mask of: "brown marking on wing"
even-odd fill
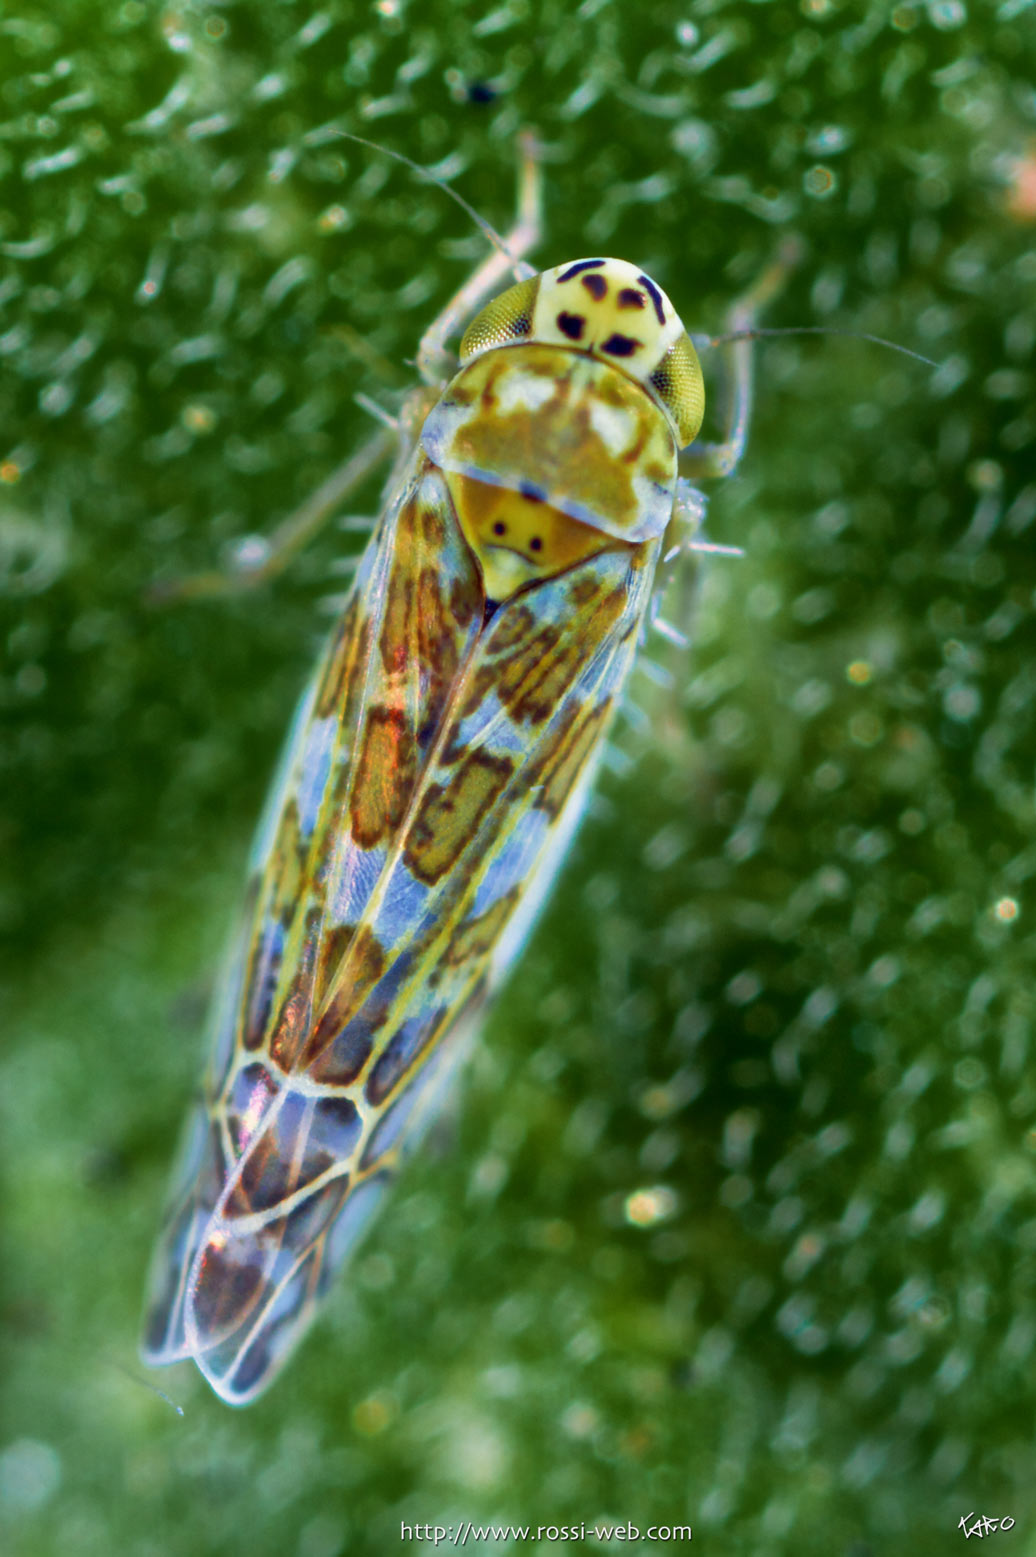
[[[534,806],[546,812],[552,819],[560,813],[585,763],[599,740],[602,727],[610,712],[610,702],[606,701],[583,711],[574,700],[567,709],[552,739],[545,741],[535,773],[530,776]]]
[[[302,839],[297,802],[293,795],[285,806],[276,840],[270,894],[270,913],[273,919],[285,927],[289,925],[301,894],[309,844]]]
[[[219,1334],[245,1323],[262,1294],[265,1285],[262,1273],[255,1261],[243,1261],[237,1258],[237,1246],[232,1242],[224,1246],[210,1242],[204,1249],[192,1297],[196,1320],[206,1334]]]
[[[464,588],[459,580],[455,580],[451,583],[448,616],[464,628],[469,624],[475,613],[475,603],[472,597],[472,592]]]
[[[588,571],[576,575],[570,582],[567,592],[569,600],[577,612],[582,612],[601,592],[601,582],[594,572]]]
[[[268,1051],[272,1059],[285,1071],[291,1070],[309,1029],[312,1013],[313,975],[322,910],[320,904],[309,907],[302,928],[301,943],[297,951],[294,974],[283,996],[270,1033]]]
[[[501,653],[522,643],[534,629],[536,624],[536,615],[528,605],[520,603],[508,605],[508,609],[495,620],[493,626],[493,653]]]
[[[546,622],[523,635],[513,633],[510,645],[498,653],[502,632],[492,645],[491,654],[475,675],[461,718],[473,714],[489,694],[494,693],[516,723],[538,724],[547,719],[571,686],[582,664],[591,658],[599,643],[610,634],[626,607],[626,587],[607,586],[589,574],[573,581],[572,597],[578,613],[577,625]],[[529,612],[528,626],[535,621]]]
[[[413,790],[417,769],[414,732],[402,709],[375,706],[368,710],[355,756],[350,804],[351,835],[356,846],[369,850],[390,836],[400,825]]]
[[[427,746],[433,728],[438,726],[460,662],[463,635],[474,620],[482,616],[483,597],[476,569],[472,566],[465,578],[452,577],[447,596],[439,560],[448,546],[446,512],[425,503],[419,509],[417,519],[423,563],[413,580],[412,594],[417,662],[428,684],[422,719],[421,744]]]
[[[517,904],[520,896],[520,888],[515,886],[505,893],[484,913],[468,920],[460,926],[447,947],[444,960],[449,966],[458,966],[472,959],[486,957],[492,950]]]
[[[391,682],[404,679],[411,661],[413,640],[413,612],[414,604],[412,586],[416,539],[415,512],[417,505],[416,499],[404,504],[397,517],[393,560],[388,584],[384,598],[384,609],[378,641],[379,652],[385,674]]]
[[[325,718],[336,714],[343,718],[354,685],[356,669],[366,663],[370,626],[369,621],[361,619],[360,603],[357,595],[353,595],[337,629],[327,658],[324,676],[317,693],[314,709],[316,718]]]
[[[339,936],[340,955],[333,964],[329,958],[325,966],[325,989],[334,991],[324,1005],[300,1056],[300,1067],[308,1069],[313,1067],[318,1057],[361,1010],[386,968],[388,959],[384,948],[368,927],[362,925],[353,935],[350,927],[342,927],[331,934]],[[317,1077],[314,1069],[314,1079],[327,1080],[325,1076]]]
[[[418,879],[429,885],[436,883],[455,865],[463,853],[475,840],[479,827],[513,773],[515,765],[513,758],[477,750],[467,754],[459,764],[448,788],[438,784],[429,785],[409,831],[404,857],[405,864]]]
[[[412,677],[415,668],[433,673],[433,680],[443,675],[442,655],[447,654],[453,664],[457,663],[457,627],[465,627],[475,613],[476,601],[470,598],[464,600],[460,620],[447,618],[437,564],[447,546],[446,519],[437,506],[415,498],[401,510],[397,523],[394,555],[379,643],[384,671],[391,681]],[[471,597],[473,578],[460,594]]]
[[[421,569],[416,582],[415,599],[417,626],[418,655],[423,668],[430,679],[428,711],[437,721],[459,663],[458,641],[449,606],[443,595],[442,583],[433,565]]]
[[[318,1009],[323,1005],[325,997],[356,935],[356,926],[352,924],[338,924],[325,929],[321,941],[319,955],[314,975],[314,1006]]]
[[[476,568],[472,564],[464,578],[451,577],[447,600],[441,560],[450,548],[449,519],[442,504],[423,501],[417,495],[399,512],[393,561],[378,644],[380,659],[386,678],[385,700],[395,708],[406,708],[408,719],[413,717],[415,683],[423,683],[417,730],[413,730],[409,763],[400,780],[412,779],[417,747],[425,748],[439,722],[459,664],[464,632],[481,613],[483,601]]]

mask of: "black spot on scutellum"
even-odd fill
[[[645,305],[644,294],[635,288],[622,288],[618,296],[618,304],[621,310],[632,308],[643,309]]]
[[[606,296],[608,289],[607,282],[604,277],[595,273],[582,276],[581,281],[583,286],[597,302]]]
[[[574,341],[581,339],[585,326],[585,320],[582,316],[563,311],[557,315],[556,323],[559,329],[566,337]]]

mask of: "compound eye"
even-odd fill
[[[472,321],[461,340],[459,354],[462,363],[489,349],[514,343],[527,338],[531,333],[533,315],[541,279],[537,276],[509,288],[488,304]]]
[[[684,448],[697,436],[703,420],[705,404],[704,382],[698,357],[687,335],[683,334],[673,344],[650,375],[650,386],[659,401],[666,409],[676,425],[679,447]]]

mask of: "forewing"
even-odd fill
[[[260,1386],[212,1373],[203,1360],[228,1326],[239,1338],[271,1282],[280,1293],[281,1328],[319,1293],[326,1245],[314,1249],[353,1189],[345,1220],[357,1223],[376,1198],[377,1183],[367,1174],[363,1193],[349,1180],[363,1119],[355,1103],[343,1094],[318,1095],[297,1069],[323,986],[348,957],[343,913],[360,923],[443,717],[458,667],[477,635],[483,600],[475,566],[451,519],[441,477],[418,455],[398,503],[385,515],[362,560],[350,600],[299,710],[256,843],[246,922],[223,982],[203,1098],[187,1130],[166,1225],[155,1256],[142,1353],[155,1364],[194,1355],[224,1398],[242,1402]],[[366,977],[361,938],[351,960],[359,984]],[[273,1237],[265,1236],[276,1206],[285,1214]],[[269,1357],[251,1364],[257,1378],[273,1366]],[[246,1256],[244,1238],[230,1238],[230,1224],[256,1245]]]
[[[159,1256],[146,1353],[155,1362],[191,1354],[224,1399],[242,1404],[265,1388],[300,1336],[383,1191],[402,1144],[416,1140],[491,988],[513,958],[559,861],[643,620],[659,543],[617,547],[509,601],[483,630],[477,581],[435,468],[419,468],[411,489],[367,554],[356,594],[300,719],[274,823],[267,825],[267,863],[257,890],[248,957],[239,956],[228,983],[207,1105],[197,1113],[178,1202]]]

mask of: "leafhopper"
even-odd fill
[[[316,515],[397,446],[383,505],[344,608],[302,700],[256,843],[243,925],[214,1010],[211,1058],[189,1125],[153,1270],[142,1355],[154,1365],[192,1358],[224,1401],[243,1406],[265,1390],[300,1340],[383,1196],[403,1153],[419,1138],[496,989],[512,967],[566,854],[652,607],[659,558],[694,534],[703,506],[693,480],[731,471],[744,449],[750,398],[750,343],[733,344],[734,385],[728,437],[718,445],[697,442],[705,396],[697,352],[666,293],[634,263],[593,255],[534,273],[522,260],[539,238],[539,174],[533,147],[524,145],[518,223],[425,332],[418,358],[421,379],[393,428],[382,431],[282,533],[282,552],[294,546]],[[745,333],[784,275],[778,262],[734,311],[731,330]],[[457,360],[446,347],[464,324]],[[510,269],[518,279],[493,297]]]

